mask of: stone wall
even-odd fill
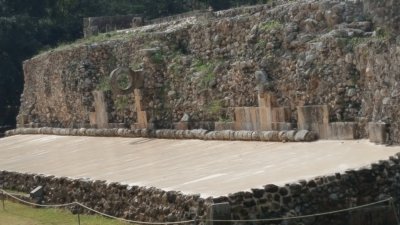
[[[143,20],[141,15],[122,15],[118,16],[114,16],[96,17],[92,17],[84,18],[83,21],[83,29],[84,37],[86,38],[100,33],[104,33],[118,30],[131,28],[133,25],[134,20],[136,17],[137,23],[139,23]]]
[[[76,180],[63,177],[58,177],[30,174],[23,174],[14,172],[0,171],[0,187],[11,190],[17,190],[23,192],[28,193],[38,186],[44,186],[44,204],[64,203],[79,202],[91,208],[113,216],[133,220],[142,221],[169,222],[185,220],[191,220],[197,218],[203,218],[210,203],[198,195],[184,195],[181,193],[173,191],[163,191],[156,188],[149,188],[125,185],[117,183],[106,183],[106,181]],[[71,210],[83,210],[75,208]]]
[[[280,186],[269,184],[261,188],[255,188],[250,191],[237,192],[224,196],[205,199],[201,198],[197,195],[184,195],[178,192],[171,191],[167,192],[155,188],[133,187],[115,183],[107,184],[103,181],[76,180],[39,175],[0,171],[0,187],[7,189],[25,192],[29,192],[38,185],[44,185],[45,203],[63,203],[78,201],[94,209],[116,216],[131,219],[146,221],[175,221],[197,218],[202,225],[208,217],[207,211],[213,204],[228,202],[233,220],[265,219],[298,216],[339,210],[387,199],[391,196],[397,209],[400,205],[400,156],[399,154],[387,160],[380,161],[367,167],[326,176],[317,177],[308,181],[304,180]],[[382,225],[395,224],[393,209],[388,207],[388,202],[364,209],[350,212],[291,221],[262,222],[265,224],[340,225],[347,224],[355,225],[371,223],[375,225]],[[244,222],[235,222],[234,224],[248,224]]]
[[[368,167],[327,176],[318,177],[307,181],[303,180],[293,183],[286,184],[285,186],[267,185],[262,189],[254,189],[250,192],[243,192],[232,194],[226,197],[222,197],[214,200],[214,202],[229,202],[231,207],[232,219],[245,219],[278,218],[284,216],[311,215],[317,213],[333,211],[370,203],[393,197],[397,209],[400,203],[400,164],[399,155],[388,160],[375,163]],[[370,210],[362,211],[354,211],[350,213],[341,213],[334,215],[322,216],[287,222],[279,222],[269,224],[313,224],[317,225],[324,224],[363,224],[355,222],[351,223],[353,215],[367,215],[369,211],[378,210],[372,207]],[[395,224],[395,219],[392,209],[388,208],[385,213],[379,215],[375,218],[363,219],[359,219],[358,222],[365,221],[372,224]],[[382,221],[378,223],[372,223],[372,221]]]
[[[107,85],[108,76],[113,69],[123,66],[144,71],[145,80],[143,100],[150,122],[157,128],[171,128],[186,115],[193,123],[202,124],[234,120],[234,108],[239,107],[257,107],[257,88],[260,84],[254,76],[256,71],[264,71],[267,76],[266,89],[277,97],[277,104],[292,111],[290,120],[291,124],[297,125],[297,107],[312,105],[328,105],[330,122],[356,122],[358,138],[368,137],[367,123],[381,121],[390,124],[390,136],[394,143],[399,143],[400,124],[397,107],[399,99],[398,92],[399,55],[400,49],[392,31],[396,26],[396,15],[388,13],[385,17],[390,17],[392,22],[382,25],[382,13],[378,9],[388,9],[397,6],[395,1],[387,1],[387,5],[371,10],[376,1],[361,1],[324,1],[306,2],[300,1],[229,10],[214,13],[216,18],[208,20],[192,18],[136,28],[98,43],[77,44],[37,56],[24,63],[25,87],[18,119],[24,124],[32,123],[41,126],[64,127],[86,127],[90,122],[89,114],[95,110],[93,91],[104,90],[108,109],[108,123],[129,127],[137,121],[137,114],[133,95],[120,95],[111,91]]]

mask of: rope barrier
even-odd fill
[[[80,203],[76,203],[79,205],[84,208],[88,210],[109,218],[119,220],[124,222],[141,224],[156,225],[161,225],[178,224],[182,224],[195,222],[197,220],[190,220],[174,222],[150,222],[134,221],[125,219],[112,216],[95,210],[88,207]]]
[[[388,202],[393,200],[391,196],[390,198],[383,200],[367,204],[340,210],[333,211],[308,215],[297,216],[289,217],[276,218],[262,219],[239,220],[206,220],[206,222],[255,222],[268,222],[284,220],[302,219],[307,218],[321,216],[326,215],[335,214],[343,212],[356,210],[362,208],[368,207],[373,205],[380,204],[384,202]]]
[[[149,225],[164,225],[179,224],[183,224],[196,222],[196,220],[191,220],[172,222],[149,222],[137,221],[129,220],[113,216],[103,213],[91,208],[86,206],[83,204],[78,202],[74,202],[63,204],[51,205],[47,205],[32,203],[19,198],[9,193],[2,189],[0,189],[1,192],[6,195],[20,202],[24,203],[28,205],[34,206],[51,208],[52,207],[57,208],[62,207],[66,207],[76,205],[80,206],[88,210],[108,218],[114,219],[125,222],[130,223],[142,224]]]
[[[392,197],[386,199],[362,205],[334,211],[313,214],[307,215],[287,217],[278,218],[260,219],[238,220],[201,220],[207,222],[268,222],[284,220],[288,220],[301,219],[320,216],[327,215],[335,214],[348,211],[352,211],[371,206],[379,204],[386,202],[389,202],[389,206],[393,209],[397,224],[400,225],[400,223]],[[0,189],[2,193],[16,200],[29,205],[43,207],[65,207],[75,205],[81,206],[83,208],[108,218],[114,219],[125,222],[130,223],[142,224],[149,225],[163,225],[180,224],[193,223],[198,220],[191,220],[172,222],[149,222],[137,221],[129,220],[109,215],[98,211],[89,207],[88,207],[81,203],[77,202],[68,203],[64,204],[52,205],[45,205],[32,203],[18,198],[2,189]]]
[[[1,189],[2,193],[20,202],[30,205],[39,207],[56,208],[71,206],[76,204],[76,202],[68,203],[64,204],[50,205],[46,205],[38,204],[26,201],[22,199],[18,198],[11,194]]]

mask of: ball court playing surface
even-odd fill
[[[18,135],[0,139],[0,170],[33,173],[76,178],[88,178],[92,180],[104,180],[126,184],[160,188],[164,190],[174,190],[189,194],[201,194],[202,197],[226,195],[230,193],[258,188],[268,184],[282,185],[300,180],[359,168],[381,160],[385,160],[400,151],[400,146],[388,147],[371,143],[366,140],[342,141],[320,141],[308,143],[286,143],[231,141],[175,140],[136,138],[102,137],[84,137],[41,135]]]

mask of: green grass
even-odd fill
[[[38,208],[34,208],[20,204],[8,201],[5,201],[5,211],[0,203],[0,225],[73,225],[78,223],[77,215],[73,215],[72,213],[67,210],[60,209]],[[119,221],[105,218],[100,216],[90,215],[80,215],[81,225],[119,225],[128,224]]]

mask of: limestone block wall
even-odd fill
[[[400,184],[399,167],[399,157],[398,155],[385,161],[381,161],[368,167],[327,176],[318,177],[307,181],[303,180],[282,186],[268,185],[261,189],[254,189],[250,192],[243,192],[232,194],[228,196],[214,199],[214,202],[223,202],[227,201],[231,204],[232,217],[236,219],[244,219],[267,218],[285,216],[308,215],[323,212],[327,212],[369,203],[385,199],[392,196],[398,208],[399,202],[399,188]],[[388,224],[395,223],[394,213],[389,207],[374,218],[362,218],[368,215],[368,210],[327,216],[323,216],[287,222],[279,222],[269,224],[361,224],[376,221],[372,224]],[[370,211],[380,210],[372,207]],[[355,221],[354,216],[358,217]]]
[[[396,26],[397,13],[381,14],[383,9],[391,10],[399,5],[396,1],[387,1],[383,4],[366,1],[353,1],[279,2],[267,5],[216,12],[213,19],[189,18],[182,20],[140,27],[96,43],[78,43],[51,51],[37,56],[24,62],[25,84],[18,121],[23,125],[79,128],[90,127],[90,114],[96,111],[93,91],[104,91],[109,123],[116,126],[129,127],[137,122],[138,116],[133,95],[120,95],[111,91],[106,82],[111,71],[120,66],[143,70],[145,79],[143,94],[148,119],[157,129],[171,128],[186,115],[193,124],[192,129],[218,122],[233,122],[235,107],[257,107],[257,87],[263,86],[277,96],[277,105],[288,109],[291,115],[290,124],[298,124],[297,107],[313,105],[328,105],[330,122],[355,122],[357,129],[357,136],[363,138],[368,137],[368,122],[382,121],[390,125],[390,136],[394,143],[399,143],[400,122],[397,107],[398,103],[400,52],[393,30]],[[254,77],[255,71],[264,71],[267,76],[262,84]],[[369,11],[377,4],[377,8]]]

